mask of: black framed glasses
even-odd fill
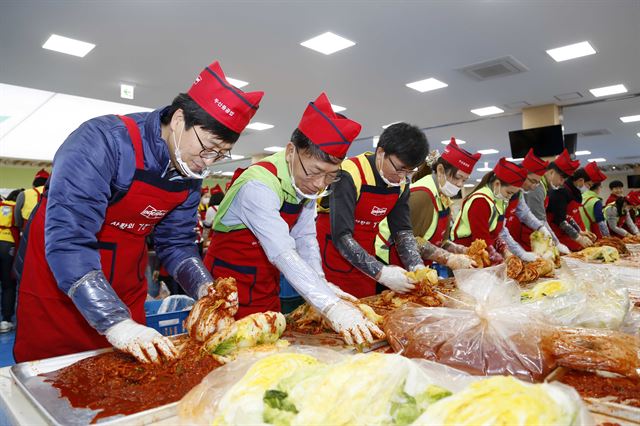
[[[302,161],[298,151],[296,149],[296,155],[301,165],[303,171],[306,177],[313,179],[315,179],[322,176],[325,183],[329,184],[337,182],[341,179],[340,174],[341,169],[336,172],[332,173],[309,173],[306,169]]]
[[[408,170],[401,168],[397,167],[395,163],[392,160],[390,154],[389,156],[385,156],[389,161],[394,169],[396,173],[396,174],[401,175],[407,178],[411,179],[416,172],[417,172],[417,168],[412,170]]]
[[[202,148],[199,154],[200,157],[204,159],[213,159],[214,161],[220,159],[231,159],[231,150],[222,151],[224,150],[219,150],[212,148],[207,149],[201,140],[195,127],[193,127],[194,132],[198,141]]]

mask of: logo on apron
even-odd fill
[[[387,210],[387,208],[386,207],[382,208],[377,206],[374,206],[371,211],[371,214],[374,216],[382,216],[386,214]]]
[[[151,205],[148,205],[144,210],[140,212],[141,215],[149,219],[160,219],[164,217],[168,212],[168,210],[161,210],[157,209]]]

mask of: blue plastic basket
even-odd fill
[[[163,301],[147,301],[144,306],[146,315],[146,325],[158,331],[163,335],[168,336],[180,334],[188,332],[183,325],[184,320],[186,319],[190,311],[191,310],[186,310],[166,313],[164,314],[157,314],[157,312],[162,302]]]
[[[280,290],[279,297],[282,299],[286,299],[295,298],[300,296],[297,292],[286,279],[283,275],[281,275],[280,280]]]

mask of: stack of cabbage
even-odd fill
[[[216,408],[209,418],[194,418],[192,413],[203,412],[195,406],[213,402],[202,397],[202,389],[195,389],[183,399],[179,410],[183,420],[218,425],[243,425],[270,424],[279,426],[300,425],[435,425],[445,424],[468,425],[574,425],[588,423],[589,419],[577,394],[570,388],[556,384],[533,385],[508,377],[495,377],[487,379],[472,378],[460,372],[430,362],[412,360],[396,355],[374,353],[346,356],[341,361],[325,363],[310,355],[302,353],[278,353],[261,359],[253,364],[240,379],[213,403]],[[210,391],[217,392],[220,388],[210,383],[198,386],[210,386]],[[221,370],[216,370],[217,375],[226,373]]]

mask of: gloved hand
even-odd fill
[[[356,307],[347,302],[340,300],[328,309],[324,315],[334,330],[341,335],[345,342],[349,345],[368,343],[372,343],[377,339],[385,338],[384,332],[372,322],[365,318],[364,314]]]
[[[489,261],[490,259],[492,265],[496,265],[502,263],[504,260],[503,256],[492,246],[487,246],[487,251],[489,255]]]
[[[558,243],[556,246],[558,250],[559,253],[563,255],[566,255],[571,253],[570,249],[565,245],[561,243]]]
[[[597,240],[597,236],[593,233],[589,231],[581,231],[579,235],[584,236],[591,240],[593,242],[595,242]]]
[[[409,278],[405,275],[407,271],[400,267],[392,265],[383,266],[377,281],[397,293],[405,293],[409,292],[415,288],[415,286]]]
[[[539,231],[545,236],[551,238],[552,238],[552,236],[550,232],[547,228],[547,227],[543,225],[537,230]]]
[[[462,269],[468,269],[472,268],[477,267],[476,263],[473,259],[468,256],[464,254],[450,254],[446,262],[446,266],[453,270]]]
[[[528,262],[532,262],[538,259],[539,257],[538,255],[532,252],[529,252],[525,251],[519,256],[523,261]]]
[[[582,248],[586,248],[591,246],[593,245],[593,241],[586,236],[584,235],[579,235],[576,239],[575,241],[579,243]]]
[[[107,330],[105,336],[111,345],[118,349],[133,355],[139,361],[144,363],[149,362],[157,363],[161,360],[158,355],[158,351],[167,359],[173,358],[177,355],[177,351],[173,344],[169,339],[150,327],[144,326],[130,319],[126,319],[116,324]]]
[[[325,281],[326,283],[334,292],[339,298],[344,300],[356,303],[358,302],[358,299],[354,296],[346,292],[341,289],[336,285],[328,281]]]

